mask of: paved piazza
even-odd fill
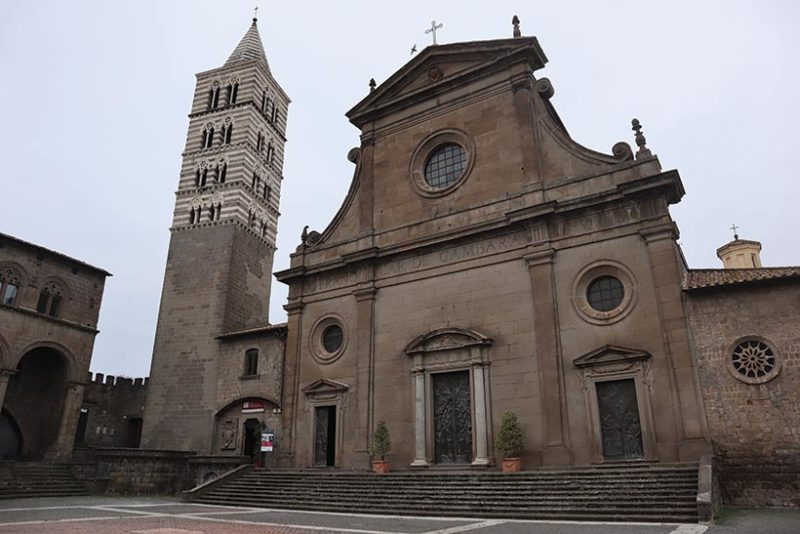
[[[490,519],[456,519],[299,512],[254,508],[238,508],[192,504],[164,498],[98,497],[0,500],[0,534],[294,534],[345,533],[368,534],[452,534],[463,532],[492,534],[678,534],[797,534],[800,530],[800,510],[776,510],[736,511],[726,514],[725,524],[709,527],[702,525],[513,521]]]

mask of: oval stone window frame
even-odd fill
[[[312,327],[309,342],[312,357],[316,362],[324,365],[332,363],[340,358],[344,352],[346,348],[348,340],[348,333],[341,318],[335,315],[328,315],[319,319]],[[342,342],[336,351],[331,352],[327,351],[324,345],[323,337],[327,329],[334,325],[339,327],[342,332]]]
[[[633,309],[638,297],[638,285],[631,271],[621,263],[611,260],[601,260],[587,266],[579,272],[573,284],[572,293],[572,300],[573,306],[580,317],[591,324],[606,325],[615,323],[625,318]],[[624,293],[623,298],[619,305],[613,309],[606,311],[601,311],[592,307],[587,297],[589,285],[596,280],[607,276],[614,277],[622,283]]]
[[[410,175],[415,188],[420,195],[431,198],[444,196],[452,192],[463,184],[471,173],[475,158],[475,144],[473,139],[463,131],[455,129],[438,130],[426,138],[417,146],[411,158],[410,165]],[[448,186],[441,188],[432,187],[427,182],[425,175],[426,166],[430,158],[437,149],[449,144],[455,144],[460,146],[466,154],[466,162],[461,176]]]
[[[763,384],[772,380],[777,377],[781,370],[781,358],[773,343],[763,337],[755,335],[748,335],[736,339],[728,348],[726,353],[727,367],[732,376],[741,382],[752,385],[756,385]],[[771,351],[773,360],[772,369],[762,376],[756,377],[750,377],[740,371],[734,364],[733,359],[734,351],[741,345],[749,341],[754,341],[763,344]]]

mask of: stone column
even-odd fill
[[[356,384],[357,426],[354,433],[356,437],[354,451],[357,457],[362,457],[361,465],[355,467],[369,468],[371,439],[374,422],[374,345],[373,341],[374,321],[374,304],[377,290],[369,282],[353,292],[356,302],[356,327],[352,332],[354,339],[357,357],[356,370]]]
[[[415,456],[414,460],[410,465],[413,467],[425,467],[429,465],[426,453],[426,415],[425,374],[423,369],[419,368],[414,368],[412,375],[414,394],[415,437]]]
[[[299,299],[292,300],[290,295],[290,302],[283,307],[287,313],[287,336],[285,349],[281,406],[282,415],[281,422],[282,435],[278,439],[278,445],[279,463],[281,467],[306,467],[300,464],[304,458],[300,451],[300,446],[296,427],[302,412],[300,405],[300,393],[299,388],[301,356],[304,303]]]
[[[474,416],[475,424],[476,455],[472,463],[475,466],[485,466],[489,465],[490,461],[488,454],[489,446],[488,448],[487,402],[484,365],[482,362],[473,366],[474,402],[475,412]]]
[[[681,441],[678,445],[678,461],[698,461],[701,456],[709,453],[710,449],[705,423],[699,384],[689,342],[686,314],[681,294],[682,276],[679,252],[676,245],[677,231],[672,223],[640,231],[648,250],[660,322],[663,333],[664,347],[672,384],[674,413]]]
[[[5,397],[10,379],[16,372],[15,370],[3,369],[0,372],[0,409],[2,409],[4,402]]]
[[[58,437],[48,452],[47,457],[56,461],[66,461],[71,458],[75,435],[84,393],[85,387],[85,383],[69,382],[67,388],[66,392]]]
[[[558,324],[558,313],[555,295],[553,266],[555,253],[554,249],[546,249],[524,256],[529,269],[533,310],[533,324],[536,355],[538,359],[542,408],[545,426],[544,430],[545,446],[542,455],[544,465],[567,465],[571,463],[571,459],[567,444],[566,408],[564,404],[564,383],[561,346]]]

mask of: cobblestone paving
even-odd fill
[[[0,501],[0,534],[325,534],[453,534],[464,532],[475,534],[770,534],[800,534],[800,511],[755,510],[730,513],[724,524],[710,527],[703,525],[548,522],[382,516],[322,513],[223,507],[184,503],[172,499],[87,497],[82,498]]]

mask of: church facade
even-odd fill
[[[355,167],[349,192],[327,229],[304,231],[289,268],[275,274],[289,289],[286,324],[269,324],[267,315],[289,99],[272,75],[254,22],[224,67],[198,74],[178,189],[143,425],[142,446],[219,455],[257,455],[260,432],[267,430],[277,438],[270,466],[368,469],[373,428],[384,420],[392,437],[391,461],[394,469],[491,468],[500,460],[494,444],[502,413],[515,412],[527,437],[523,460],[526,467],[692,461],[714,453],[742,473],[752,472],[752,463],[783,450],[774,472],[797,473],[800,465],[800,414],[797,409],[800,268],[763,269],[746,242],[735,241],[719,254],[731,269],[689,270],[668,208],[682,199],[685,190],[677,170],[665,170],[647,146],[640,122],[632,121],[635,149],[622,141],[603,154],[573,141],[551,102],[553,85],[538,73],[548,60],[534,36],[429,46],[360,101],[346,116],[361,131],[361,144],[347,155]],[[761,413],[782,421],[787,433],[765,427],[758,441],[747,436]],[[756,298],[750,320],[733,321]],[[797,491],[788,489],[781,498],[797,499]]]

